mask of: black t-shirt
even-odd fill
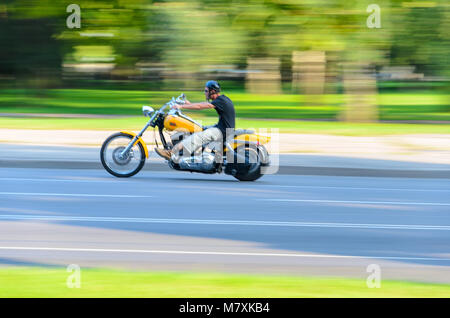
[[[224,95],[220,95],[220,96],[210,103],[215,106],[215,110],[216,110],[219,116],[219,120],[215,127],[219,128],[222,132],[223,138],[226,139],[226,128],[235,128],[235,111],[234,106],[232,102],[228,97]]]

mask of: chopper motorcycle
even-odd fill
[[[147,146],[141,137],[149,127],[155,128],[155,145],[159,146],[157,139],[158,135],[163,148],[170,149],[193,133],[207,129],[209,126],[204,126],[184,114],[178,109],[172,106],[185,103],[185,95],[182,94],[175,99],[174,97],[157,111],[149,106],[142,106],[143,115],[150,118],[147,123],[138,134],[126,131],[122,131],[109,136],[104,142],[101,148],[100,157],[103,167],[111,174],[117,177],[130,177],[138,173],[143,167],[149,155]],[[223,172],[232,176],[241,181],[254,181],[262,176],[264,167],[270,164],[269,155],[264,145],[270,141],[270,137],[258,135],[251,130],[243,129],[236,129],[231,134],[227,133],[225,140],[219,142],[215,141],[203,146],[195,153],[190,156],[185,156],[176,162],[168,160],[169,167],[175,170],[211,174]]]

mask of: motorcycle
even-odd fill
[[[109,136],[102,145],[100,153],[101,162],[106,171],[117,177],[130,177],[136,174],[143,168],[145,161],[149,156],[148,149],[141,136],[150,127],[158,130],[158,135],[155,130],[155,143],[157,148],[159,145],[156,137],[159,135],[162,146],[166,149],[170,149],[193,133],[208,129],[208,126],[204,126],[182,113],[180,109],[173,107],[178,104],[184,104],[186,100],[185,95],[181,94],[178,98],[173,98],[156,111],[150,106],[142,106],[143,115],[150,118],[147,123],[138,134],[126,131],[122,131]],[[195,153],[190,156],[182,157],[177,163],[172,160],[167,161],[170,168],[176,170],[211,174],[223,172],[232,176],[241,181],[253,181],[259,179],[263,174],[263,167],[270,165],[269,154],[264,146],[270,141],[270,137],[258,135],[252,130],[238,129],[227,135],[222,142],[215,142],[202,146],[199,153]]]

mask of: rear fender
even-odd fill
[[[232,142],[230,142],[232,149],[236,149],[239,146],[244,144],[245,145],[253,145],[258,146],[269,143],[270,141],[270,137],[263,136],[255,134],[244,134],[238,136],[234,138]],[[226,147],[224,150],[226,151]]]

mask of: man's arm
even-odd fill
[[[195,110],[214,108],[215,106],[210,103],[206,102],[202,102],[200,103],[192,103],[181,105],[177,105],[175,106],[179,109],[183,108],[184,109],[197,109]]]

